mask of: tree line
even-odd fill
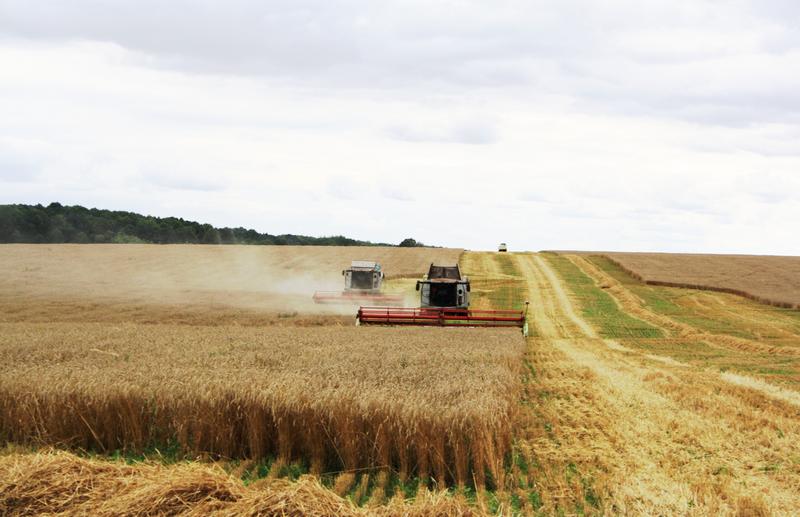
[[[17,204],[11,205],[0,205],[0,243],[105,243],[218,244],[293,245],[389,246],[389,244],[357,240],[342,236],[316,237],[288,234],[274,235],[243,228],[222,228],[174,217],[161,218],[123,211],[115,211],[77,206],[65,206],[58,203],[52,203],[46,206]],[[401,241],[400,246],[423,246],[411,238]]]

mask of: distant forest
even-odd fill
[[[52,203],[47,206],[39,205],[0,205],[0,243],[101,243],[220,244],[289,245],[392,246],[384,243],[375,243],[348,238],[343,236],[315,237],[289,234],[273,235],[243,228],[221,228],[173,217],[160,218],[123,211],[115,211],[75,206],[64,206],[58,203]],[[398,246],[407,247],[423,246],[411,238],[402,241]]]

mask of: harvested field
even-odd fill
[[[108,516],[129,515],[238,516],[277,515],[289,517],[312,516],[362,516],[366,515],[399,516],[460,516],[481,515],[479,511],[440,493],[420,492],[412,503],[401,496],[392,498],[387,505],[365,509],[323,487],[315,477],[305,476],[294,482],[281,479],[267,479],[247,486],[217,467],[195,464],[164,466],[153,464],[126,465],[114,462],[83,459],[64,452],[34,454],[14,453],[0,456],[0,514],[8,516],[54,514]]]
[[[403,478],[412,475],[435,478],[440,485],[472,481],[482,485],[485,471],[500,479],[504,457],[510,448],[524,342],[516,330],[358,328],[354,327],[273,327],[268,330],[236,326],[197,327],[182,325],[122,325],[55,323],[8,323],[0,325],[0,440],[18,443],[59,445],[102,452],[136,450],[176,442],[183,453],[228,458],[261,458],[271,456],[309,461],[312,473],[367,468],[395,470]]]
[[[610,258],[636,278],[649,284],[720,291],[744,296],[760,302],[787,308],[800,308],[800,257],[778,256],[718,255],[702,254],[634,253],[611,252],[601,254]]]
[[[277,311],[322,312],[341,312],[341,308],[316,306],[309,300],[315,290],[341,290],[342,284],[341,271],[355,258],[381,261],[388,278],[421,277],[431,262],[456,263],[463,250],[441,248],[286,246],[121,245],[0,245],[0,300],[25,303],[56,302],[74,305],[78,302],[121,303],[132,305],[185,306],[186,311],[194,308],[225,307]]]
[[[622,282],[615,283],[583,257],[545,254],[524,267],[536,281],[534,296],[539,333],[528,359],[535,374],[526,385],[527,396],[539,402],[528,411],[529,422],[517,447],[532,466],[543,513],[554,514],[578,507],[586,514],[707,515],[792,515],[800,505],[800,405],[800,392],[775,385],[767,372],[755,368],[742,374],[749,365],[757,367],[764,358],[740,353],[736,336],[727,347],[725,336],[673,319],[662,304],[647,305]],[[785,310],[761,305],[761,320],[766,326],[770,313],[786,326]],[[596,313],[594,304],[603,295],[610,297],[615,308]],[[647,325],[659,329],[662,335],[637,335],[629,331]],[[797,372],[797,356],[781,356],[784,366]],[[747,307],[756,303],[722,293],[705,293],[713,296],[728,297]],[[784,346],[800,346],[800,339],[785,338]],[[672,288],[643,286],[658,292]],[[630,318],[619,318],[618,311],[628,313]],[[689,332],[693,339],[682,337],[681,332]],[[579,323],[592,322],[589,330]],[[727,307],[737,313],[738,305]]]

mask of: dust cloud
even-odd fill
[[[417,303],[414,281],[426,271],[428,263],[441,260],[456,262],[462,250],[340,247],[156,245],[155,245],[5,245],[0,248],[0,296],[90,301],[99,303],[118,302],[145,304],[177,304],[219,306],[279,312],[345,315],[354,313],[355,305],[314,304],[312,297],[315,291],[343,291],[342,271],[354,260],[379,260],[391,279],[386,282],[386,291],[402,291],[406,297],[405,304],[414,307]]]

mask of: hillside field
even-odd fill
[[[613,260],[630,274],[643,281],[650,284],[724,291],[748,297],[761,302],[794,309],[800,308],[800,257],[657,253],[630,253],[614,252],[601,254]]]

